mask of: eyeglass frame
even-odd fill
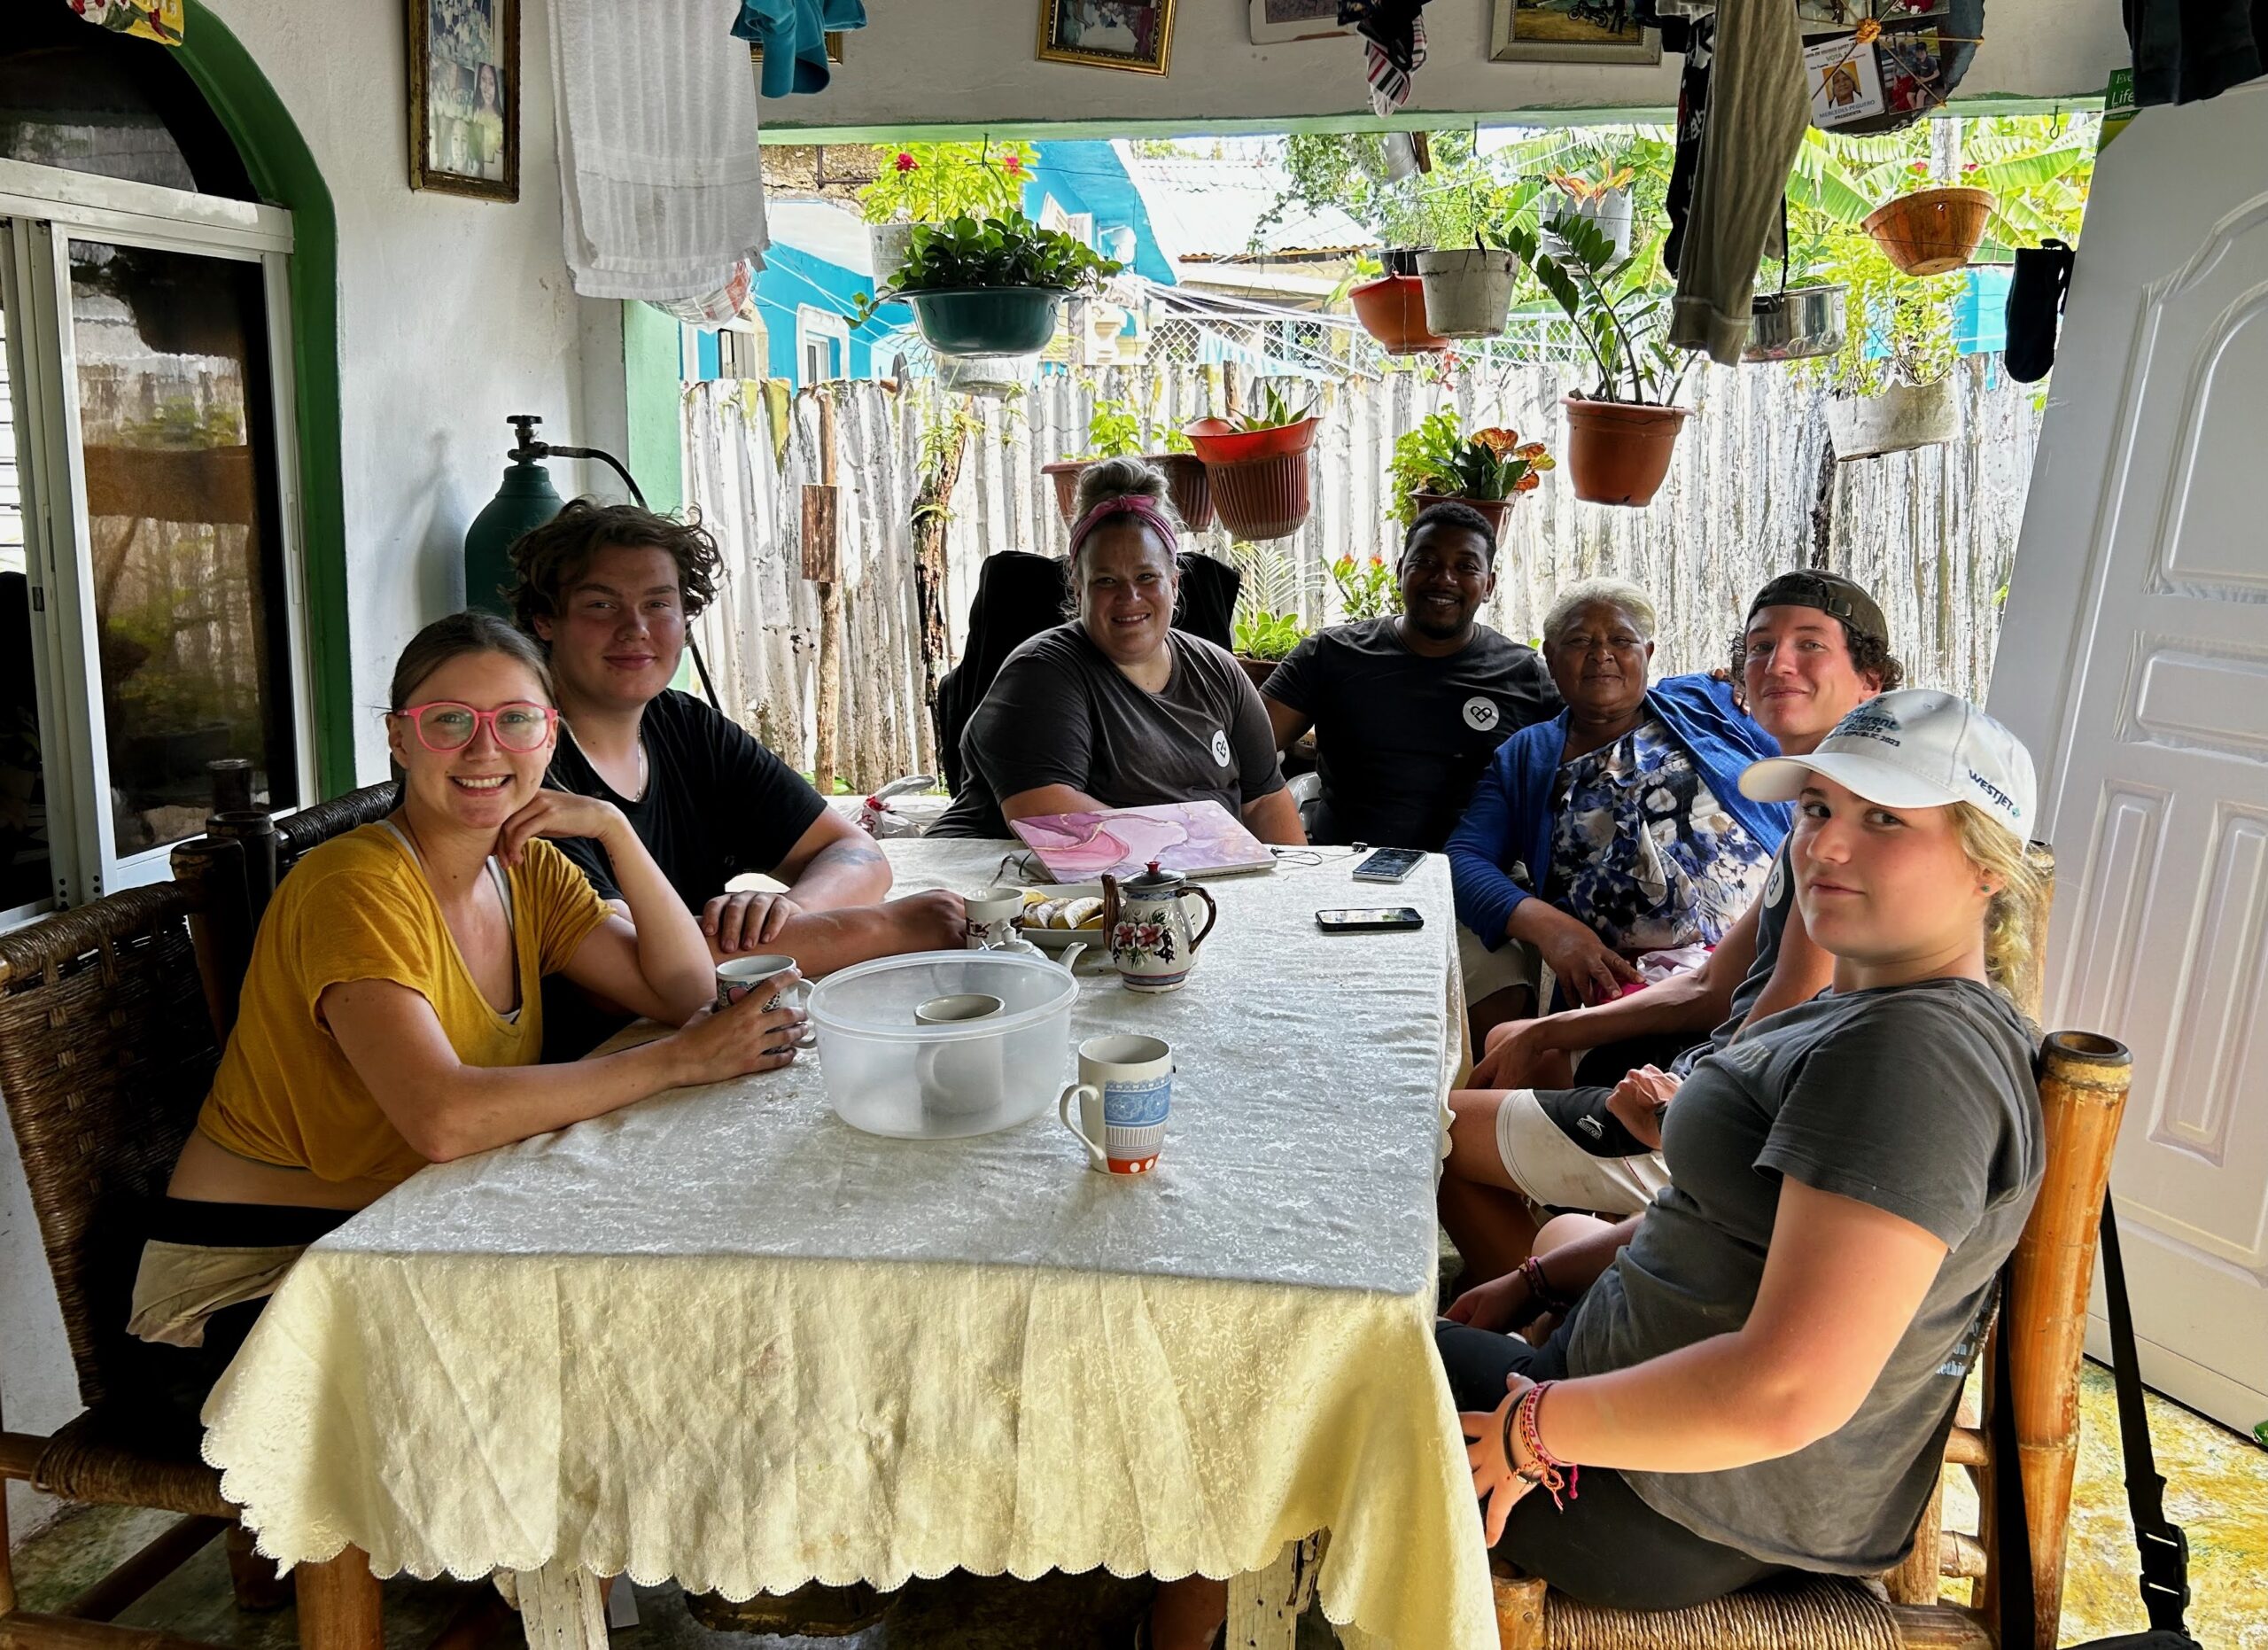
[[[387,712],[389,716],[408,717],[421,747],[438,754],[450,754],[467,749],[478,737],[484,723],[487,728],[492,741],[499,751],[515,754],[529,754],[555,741],[560,712],[556,707],[532,701],[513,701],[486,711],[461,701],[433,700]],[[434,744],[425,735],[422,723],[422,713],[426,710],[444,707],[464,711],[474,718],[473,728],[462,743],[446,746]],[[546,729],[542,741],[525,748],[513,747],[503,740],[495,719],[504,711],[535,707],[545,713]]]

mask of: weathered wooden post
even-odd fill
[[[835,410],[830,392],[818,390],[819,481],[803,487],[801,530],[802,572],[819,588],[819,616],[815,710],[814,785],[823,798],[834,794],[837,762],[842,636],[836,469]]]

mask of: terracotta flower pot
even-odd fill
[[[1253,541],[1285,537],[1297,530],[1310,512],[1310,488],[1308,454],[1301,451],[1228,463],[1208,463],[1206,467],[1216,511],[1223,528],[1236,537]]]
[[[1214,513],[1205,464],[1192,454],[1159,453],[1141,455],[1142,461],[1165,475],[1173,509],[1189,530],[1201,533],[1210,523]],[[1058,510],[1067,525],[1076,519],[1076,495],[1080,476],[1098,460],[1067,460],[1042,466],[1042,472],[1053,482]]]
[[[1588,502],[1640,507],[1650,504],[1666,476],[1689,409],[1675,407],[1589,400],[1570,396],[1563,401],[1570,429],[1566,462],[1576,497]]]
[[[1406,354],[1446,349],[1449,340],[1427,331],[1423,284],[1416,277],[1391,274],[1352,289],[1348,298],[1362,325],[1391,354]]]
[[[1487,520],[1493,533],[1501,536],[1506,518],[1518,495],[1492,500],[1462,495],[1447,495],[1426,492],[1413,492],[1409,497],[1414,510],[1420,512],[1436,503],[1455,502],[1472,509]]]
[[[1278,659],[1263,659],[1240,654],[1234,656],[1256,689],[1262,688],[1282,661]]]
[[[1184,428],[1198,458],[1208,467],[1238,463],[1294,454],[1304,455],[1314,441],[1320,420],[1313,416],[1292,424],[1249,432],[1240,431],[1227,420],[1210,417],[1197,420]]]
[[[1982,242],[1994,198],[1988,189],[1947,185],[1896,198],[1874,210],[1861,225],[1876,241],[1891,262],[1904,274],[1915,276],[1937,275],[1965,267]]]

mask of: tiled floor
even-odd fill
[[[1147,1601],[1148,1584],[1098,1575],[1023,1583],[960,1576],[911,1585],[897,1596],[882,1624],[848,1638],[750,1638],[711,1632],[691,1619],[676,1588],[639,1589],[641,1624],[614,1635],[615,1650],[1121,1650]],[[2268,1650],[2268,1450],[2155,1397],[2149,1409],[2169,1514],[2188,1530],[2194,1602],[2188,1619],[2190,1633],[2210,1650]],[[2079,1642],[2148,1625],[2138,1599],[2109,1376],[2090,1365],[2083,1390],[2083,1429],[2062,1626],[2064,1642]],[[168,1522],[163,1515],[87,1509],[27,1539],[16,1552],[16,1568],[24,1608],[56,1609]],[[293,1612],[249,1615],[234,1608],[221,1545],[216,1542],[120,1619],[249,1650],[286,1650],[297,1641]],[[388,1650],[421,1647],[474,1591],[469,1584],[389,1583],[386,1590]],[[1312,1614],[1301,1632],[1302,1650],[1328,1650],[1333,1637]],[[1949,1496],[1948,1523],[1973,1528],[1973,1497]]]

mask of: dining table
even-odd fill
[[[1348,1645],[1481,1650],[1498,1643],[1487,1555],[1456,1412],[1433,1344],[1441,1260],[1433,1193],[1465,1041],[1448,864],[1434,854],[1391,888],[1354,881],[1349,849],[1278,849],[1270,870],[1206,881],[1219,914],[1179,990],[1151,994],[1122,986],[1106,950],[1083,958],[1060,1081],[1072,1082],[1081,1039],[1130,1031],[1165,1039],[1175,1061],[1164,1147],[1150,1174],[1099,1173],[1053,1109],[1019,1126],[953,1140],[896,1139],[854,1130],[827,1103],[821,1048],[778,1070],[664,1094],[571,1127],[421,1171],[305,1251],[206,1404],[205,1452],[263,1553],[289,1568],[361,1549],[377,1575],[498,1576],[540,1650],[596,1650],[609,1577],[747,1598],[817,1582],[891,1589],[954,1570],[1032,1578],[1052,1570],[1230,1579],[1231,1645],[1290,1650],[1295,1617],[1312,1594]],[[885,843],[897,894],[1027,881],[1037,870],[1009,843],[905,838]],[[1420,928],[1325,933],[1321,909],[1414,907]]]

